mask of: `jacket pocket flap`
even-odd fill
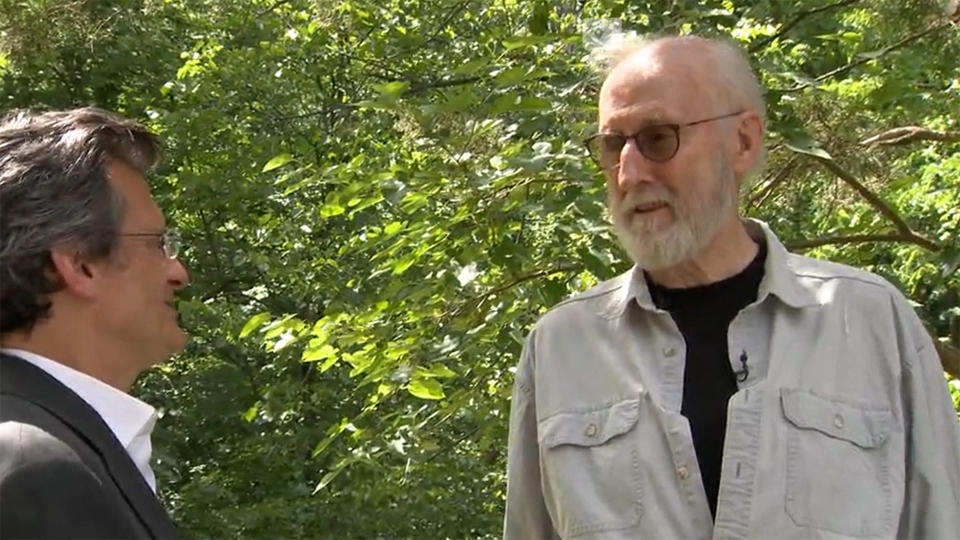
[[[562,411],[539,422],[540,443],[548,448],[566,444],[581,446],[593,446],[603,444],[612,438],[630,431],[637,422],[639,415],[639,399],[629,399],[599,408],[586,410]]]
[[[784,415],[795,426],[802,429],[812,429],[832,437],[848,441],[863,448],[879,447],[888,437],[892,423],[892,414],[889,409],[881,407],[870,407],[819,396],[805,390],[788,388],[781,388],[781,402]]]

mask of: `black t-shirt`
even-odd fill
[[[658,307],[669,312],[676,323],[686,343],[686,352],[681,413],[688,419],[704,487],[712,515],[716,515],[716,510],[727,416],[727,401],[738,389],[737,381],[728,356],[727,332],[730,323],[740,310],[756,300],[759,284],[763,277],[766,247],[761,244],[753,261],[739,274],[715,283],[690,288],[672,289],[656,285],[648,278],[652,299]]]

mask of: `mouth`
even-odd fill
[[[631,212],[635,214],[645,214],[649,213],[665,208],[669,206],[666,202],[660,201],[654,201],[652,202],[641,203],[633,206]]]

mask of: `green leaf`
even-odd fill
[[[395,221],[388,224],[384,227],[384,234],[391,236],[396,234],[400,232],[404,227],[404,223]]]
[[[538,36],[545,34],[548,30],[549,12],[549,6],[547,2],[543,0],[539,0],[536,4],[528,25],[531,34]]]
[[[323,373],[330,369],[334,365],[339,361],[339,355],[332,355],[322,363],[319,368],[320,372]]]
[[[373,89],[384,96],[390,99],[395,99],[401,96],[410,86],[410,82],[404,81],[393,81],[388,83],[373,85]]]
[[[343,354],[343,359],[349,363],[354,368],[347,374],[351,377],[355,377],[364,373],[372,366],[376,358],[366,349],[353,353],[347,353]]]
[[[267,172],[276,169],[285,165],[292,160],[292,156],[289,154],[280,154],[270,159],[263,167],[261,172]]]
[[[521,36],[510,39],[504,40],[500,43],[508,50],[512,50],[527,47],[531,47],[536,45],[558,41],[561,37],[553,35],[539,35],[537,36]]]
[[[417,260],[419,256],[415,253],[411,253],[394,262],[391,269],[394,275],[399,275],[405,273]]]
[[[272,322],[263,329],[265,340],[276,338],[286,333],[290,333],[294,334],[299,332],[306,326],[304,322],[290,314]]]
[[[314,496],[333,481],[345,468],[358,460],[358,458],[353,457],[349,457],[343,459],[336,464],[333,469],[324,475],[313,491]]]
[[[526,67],[514,67],[498,73],[494,79],[498,86],[510,86],[521,82],[525,80],[529,71]]]
[[[941,271],[941,276],[944,278],[948,278],[954,274],[960,266],[960,247],[950,247],[942,251],[940,257],[943,264]]]
[[[238,336],[238,338],[242,339],[250,334],[270,319],[271,315],[267,312],[261,312],[251,317],[245,324]]]
[[[346,210],[344,207],[338,204],[326,204],[321,207],[320,212],[320,216],[325,219],[328,218],[343,214]]]
[[[523,111],[539,111],[549,109],[552,104],[545,99],[533,96],[520,96],[515,93],[507,93],[499,97],[490,108],[490,113],[494,115],[501,114],[506,112]]]
[[[432,400],[438,400],[446,397],[441,383],[431,378],[429,379],[416,379],[410,382],[408,389],[409,393],[418,398]]]
[[[420,378],[449,378],[456,377],[456,372],[441,364],[435,364],[429,368],[423,367],[417,367],[415,370],[415,377]]]
[[[301,355],[301,362],[314,362],[320,360],[329,358],[332,356],[336,357],[337,349],[331,345],[327,344],[306,348]]]
[[[279,338],[273,345],[272,350],[276,352],[281,350],[292,344],[297,342],[299,338],[293,331],[288,331],[281,334]]]
[[[468,61],[453,68],[452,73],[460,75],[470,75],[489,65],[492,60],[482,57]]]
[[[822,158],[829,160],[833,160],[832,156],[820,147],[818,143],[811,138],[803,136],[796,136],[786,141],[784,145],[791,150],[795,152]]]

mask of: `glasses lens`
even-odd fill
[[[165,255],[169,258],[175,258],[178,256],[181,246],[181,238],[178,231],[174,229],[170,229],[165,232],[163,238]]]
[[[643,155],[652,161],[663,162],[669,160],[676,154],[679,144],[677,130],[672,126],[651,126],[643,130],[636,136],[639,148]]]
[[[591,156],[598,165],[602,168],[609,168],[618,164],[620,159],[620,155],[626,139],[621,135],[613,134],[598,134],[590,139],[588,145]]]

